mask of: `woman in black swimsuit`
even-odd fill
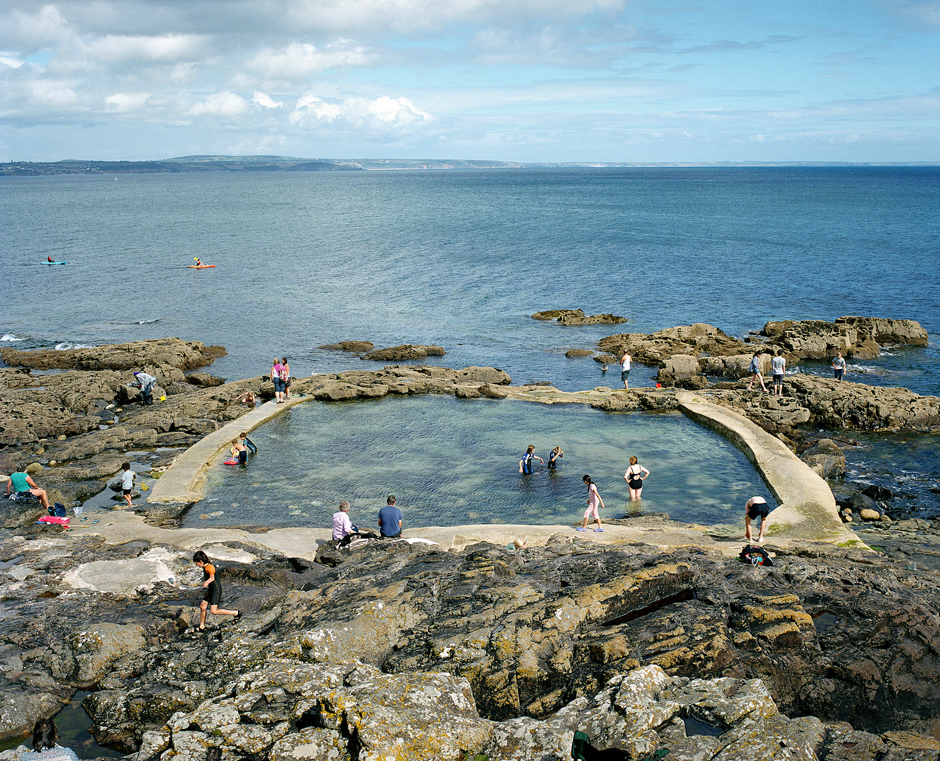
[[[629,460],[630,464],[624,476],[629,488],[631,501],[637,501],[641,499],[641,494],[643,486],[643,480],[650,475],[650,471],[643,466],[638,464],[638,460],[635,456],[631,456]]]

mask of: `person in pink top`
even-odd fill
[[[275,356],[270,375],[274,387],[276,403],[279,404],[284,401],[285,385],[284,387],[283,374],[284,368],[279,359]]]
[[[332,540],[340,540],[351,534],[358,533],[358,529],[351,523],[348,513],[350,505],[347,501],[340,501],[337,513],[333,513],[332,523],[333,527]]]
[[[596,521],[597,525],[595,532],[603,532],[601,521],[599,515],[598,506],[605,507],[604,503],[599,494],[596,486],[589,475],[583,475],[583,482],[588,485],[589,489],[587,503],[588,507],[584,514],[582,526],[577,529],[579,531],[586,531],[588,522],[591,517]]]

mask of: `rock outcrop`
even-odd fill
[[[483,543],[459,552],[377,541],[357,550],[338,550],[328,567],[243,546],[221,548],[243,560],[218,562],[228,604],[245,613],[238,623],[211,621],[208,635],[179,634],[192,614],[180,611],[179,600],[201,577],[184,552],[135,544],[105,549],[99,540],[59,538],[36,542],[6,535],[0,543],[0,557],[9,558],[0,574],[5,613],[0,632],[5,667],[0,672],[0,736],[16,736],[82,686],[95,688],[85,702],[98,740],[141,757],[259,759],[464,759],[466,754],[524,761],[569,759],[574,730],[584,731],[595,748],[620,749],[635,761],[667,748],[674,757],[711,759],[824,758],[935,758],[938,741],[910,733],[932,734],[940,707],[940,622],[935,604],[940,578],[933,570],[914,571],[872,553],[811,545],[777,553],[774,568],[756,567],[708,551],[606,546],[559,536],[546,546],[512,550]],[[149,556],[163,564],[162,580],[131,578]],[[117,578],[123,591],[99,592],[87,584]]]
[[[602,352],[619,358],[626,349],[635,361],[643,364],[656,365],[676,355],[686,355],[698,358],[704,356],[729,356],[753,353],[754,347],[734,338],[728,336],[718,328],[704,323],[697,323],[689,326],[680,326],[661,330],[651,334],[630,333],[611,335],[600,340],[597,345]]]
[[[627,322],[627,318],[608,313],[593,315],[586,315],[582,309],[557,309],[538,312],[532,315],[533,319],[544,321],[554,321],[562,325],[571,326],[602,324],[619,324]]]
[[[424,359],[430,356],[444,356],[446,352],[441,346],[403,344],[398,346],[372,350],[365,353],[361,358],[367,360],[385,362]]]
[[[838,351],[850,357],[869,359],[879,356],[881,345],[902,345],[926,346],[928,342],[927,332],[915,321],[856,317],[840,317],[833,323],[817,320],[767,322],[760,333],[790,353],[800,358],[823,359],[833,357]]]

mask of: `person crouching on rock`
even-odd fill
[[[76,753],[70,749],[57,745],[58,731],[52,718],[43,718],[35,723],[32,736],[33,751],[19,757],[24,761],[79,761]]]
[[[224,615],[233,616],[236,621],[241,617],[241,611],[221,609],[218,606],[221,600],[221,586],[216,576],[216,569],[209,561],[207,554],[200,550],[193,555],[193,561],[203,572],[203,582],[202,586],[205,590],[204,596],[200,606],[200,621],[196,631],[201,632],[205,631],[207,611],[215,615]]]
[[[746,503],[745,520],[745,537],[748,542],[752,541],[751,520],[760,518],[760,523],[759,533],[757,543],[763,543],[766,524],[771,508],[764,498],[758,496],[754,496]]]

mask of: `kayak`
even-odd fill
[[[208,265],[204,264],[202,265],[187,265],[188,268],[199,269],[214,268],[215,266],[214,264],[210,264]]]
[[[43,264],[50,265],[64,265],[68,263],[67,261],[45,261],[47,262],[43,262]]]

